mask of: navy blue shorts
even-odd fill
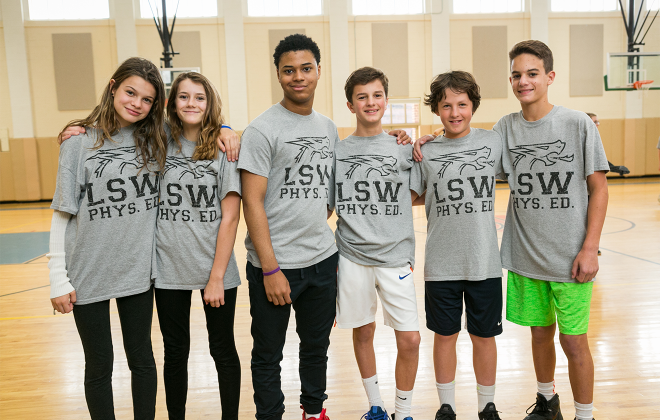
[[[502,278],[490,278],[485,280],[475,281],[460,280],[454,281],[425,281],[425,305],[427,328],[440,335],[449,336],[461,331],[461,319],[464,299],[466,309],[467,329],[470,334],[485,338],[493,337],[502,333],[502,310],[503,306],[502,289]]]

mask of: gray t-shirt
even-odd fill
[[[155,287],[163,289],[196,290],[206,288],[214,261],[219,226],[222,219],[221,202],[229,192],[241,193],[239,172],[236,163],[228,162],[223,152],[219,152],[217,160],[192,160],[196,144],[180,136],[181,152],[174,140],[169,141],[166,165],[161,173],[160,182],[161,200],[156,232],[156,257],[157,275],[155,281]],[[224,288],[228,289],[240,286],[241,282],[233,250],[224,277]]]
[[[274,252],[280,267],[284,269],[304,268],[320,262],[337,252],[332,231],[327,223],[327,209],[333,189],[333,155],[336,144],[339,140],[336,126],[331,120],[314,111],[310,115],[304,116],[289,111],[278,103],[271,107],[255,119],[243,132],[238,168],[269,179],[264,203]],[[245,242],[248,261],[257,267],[262,267],[248,231]]]
[[[504,144],[503,166],[511,192],[503,235],[501,252],[503,267],[520,275],[535,279],[559,282],[576,282],[571,276],[572,265],[585,240],[587,228],[587,213],[589,196],[586,179],[596,171],[609,171],[609,166],[597,128],[585,113],[556,106],[539,121],[529,122],[523,119],[522,112],[514,113],[504,116],[493,129],[501,135]]]
[[[396,138],[385,133],[370,137],[349,136],[335,147],[335,183],[334,206],[338,217],[336,233],[337,246],[341,255],[355,263],[367,266],[401,267],[407,264],[414,266],[414,255],[415,247],[410,190],[410,170],[412,166],[412,145],[401,146],[397,144]]]
[[[99,149],[94,149],[96,130],[89,128],[87,134],[75,136],[63,143],[60,150],[56,188],[51,208],[72,214],[66,229],[65,238],[66,268],[77,298],[76,304],[87,304],[142,293],[151,288],[151,261],[158,207],[158,180],[156,174],[143,167],[142,162],[136,153],[132,126],[123,129]]]
[[[464,137],[456,139],[448,139],[442,136],[422,147],[424,159],[413,167],[411,177],[411,189],[421,196],[426,191],[425,204],[427,219],[427,237],[426,241],[424,275],[426,281],[470,280],[475,281],[501,277],[502,269],[498,246],[497,231],[494,218],[495,179],[501,177],[502,145],[499,135],[492,131],[472,127],[470,133]]]

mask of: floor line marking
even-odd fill
[[[38,207],[18,208],[12,208],[0,209],[0,211],[20,211],[39,210],[46,210],[50,209],[50,206],[45,206],[47,207]]]
[[[660,262],[649,260],[631,255],[605,248],[601,247],[600,246],[600,250],[604,250],[610,252],[611,252],[625,256],[647,262],[652,264],[659,265],[660,265]]]
[[[34,221],[20,225],[16,226],[3,230],[0,231],[0,234],[5,233],[8,231],[16,229],[38,223],[40,223],[46,220],[50,220],[53,218],[51,217],[47,217],[49,218],[44,218]],[[13,232],[16,233],[31,233],[29,232]]]
[[[20,264],[28,264],[43,257],[47,255],[47,253],[40,255],[24,262]]]
[[[6,294],[2,295],[0,295],[0,298],[3,297],[21,293],[25,292],[39,289],[43,288],[48,287],[51,285],[49,284],[47,285],[41,286],[29,289],[19,291]]]

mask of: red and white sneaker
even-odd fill
[[[319,416],[317,417],[311,417],[308,419],[306,418],[306,414],[304,409],[302,405],[300,407],[303,411],[302,416],[302,420],[330,420],[328,416],[326,414],[326,410],[327,409],[323,408]]]

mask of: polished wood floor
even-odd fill
[[[660,202],[660,178],[611,180],[609,209],[601,242],[600,273],[594,288],[589,336],[596,367],[595,418],[599,420],[642,419],[660,419]],[[88,419],[83,388],[83,354],[72,315],[54,315],[49,300],[47,260],[44,256],[21,264],[0,265],[0,419]],[[528,329],[505,322],[503,334],[497,338],[499,355],[496,403],[503,419],[522,419],[526,408],[534,402],[535,386]],[[329,357],[327,410],[332,420],[357,419],[366,411],[366,400],[353,354],[350,331],[333,329]],[[193,335],[189,369],[188,419],[221,418],[215,370],[208,349],[202,305],[197,300],[192,311]],[[432,334],[423,327],[419,369],[411,413],[415,419],[432,419],[438,407],[432,364]],[[0,205],[0,242],[3,234],[49,231],[51,213],[47,203]],[[247,287],[244,283],[239,290],[236,327],[237,341],[243,369],[241,419],[255,418],[249,366],[251,343]],[[458,349],[457,408],[459,419],[476,419],[476,385],[472,369],[470,341],[465,331],[460,334]],[[117,419],[132,419],[130,384],[116,311],[113,306],[113,332],[115,348],[114,393]],[[298,342],[294,329],[290,327],[282,367],[283,388],[286,398],[286,419],[299,419]],[[389,410],[393,411],[394,388],[393,369],[396,351],[393,331],[381,324],[377,328],[376,347],[381,390]],[[424,320],[423,287],[423,254],[426,222],[422,208],[415,210],[418,268],[415,273],[420,319]],[[562,399],[565,419],[574,415],[566,361],[557,342],[556,388]],[[162,381],[163,348],[157,320],[154,313],[153,342],[159,370],[158,419],[167,419]],[[503,225],[509,191],[503,185],[497,192],[496,219]],[[244,270],[245,252],[240,239],[235,247],[239,265]],[[245,237],[245,224],[241,222],[239,238]]]

